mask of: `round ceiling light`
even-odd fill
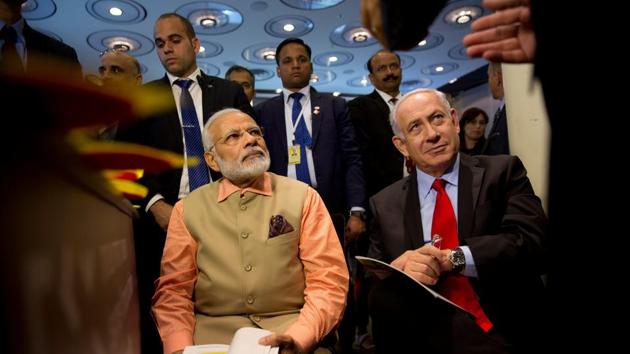
[[[447,12],[443,19],[447,23],[457,25],[463,25],[480,16],[483,11],[481,7],[475,6],[465,6],[463,7],[459,7]]]
[[[113,16],[121,16],[123,14],[123,10],[117,7],[112,7],[109,9],[109,13]]]
[[[122,24],[128,24],[142,22],[146,17],[146,9],[139,3],[133,0],[91,0],[86,3],[85,7],[89,14],[98,20],[109,23]]]
[[[267,33],[272,36],[281,38],[296,37],[301,37],[312,31],[314,27],[314,23],[307,17],[296,15],[284,15],[273,18],[266,22],[264,28]]]
[[[340,46],[347,47],[364,47],[378,43],[365,27],[359,24],[353,24],[351,25],[343,25],[334,29],[330,36],[331,42]]]
[[[216,18],[212,16],[207,16],[209,17],[204,17],[200,18],[199,23],[202,26],[207,28],[214,27],[218,24],[218,23]]]

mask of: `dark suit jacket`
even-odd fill
[[[180,154],[184,153],[182,129],[175,103],[175,98],[171,99],[171,108],[161,114],[144,119],[129,126],[120,128],[117,138],[119,140],[132,142]],[[203,111],[203,123],[207,121],[212,114],[224,108],[236,108],[254,117],[254,112],[241,87],[229,81],[216,77],[206,75],[202,73],[200,83],[202,89]],[[176,168],[154,175],[146,175],[140,182],[149,188],[149,193],[142,203],[143,207],[148,200],[158,193],[164,196],[166,202],[172,205],[177,201],[179,188],[182,172],[182,168]],[[161,87],[171,91],[170,83],[166,75],[161,79],[147,83],[146,86]],[[217,179],[220,175],[213,173],[213,180]]]
[[[531,338],[533,331],[539,330],[544,317],[543,286],[540,275],[544,272],[544,259],[546,220],[539,198],[535,196],[521,161],[515,156],[471,156],[460,154],[458,197],[458,231],[460,244],[469,246],[478,272],[478,278],[469,278],[479,296],[482,307],[499,332],[517,345]],[[389,263],[406,251],[417,249],[423,245],[421,217],[416,172],[410,176],[391,185],[372,198],[370,204],[374,219],[371,232],[371,243],[368,255]]]
[[[76,51],[71,47],[56,39],[47,36],[33,29],[25,22],[24,27],[24,35],[26,43],[27,53],[27,71],[30,64],[36,64],[41,56],[51,57],[51,58],[64,61],[71,65],[75,78],[81,78],[81,67],[77,57]]]
[[[319,114],[312,114],[312,134],[313,144],[312,148],[317,184],[317,190],[331,213],[343,213],[353,206],[366,207],[365,186],[361,164],[361,156],[356,142],[354,129],[348,115],[347,103],[341,98],[335,97],[329,94],[322,94],[311,88],[311,108],[320,107]],[[265,129],[265,139],[270,153],[271,161],[270,171],[280,175],[287,176],[288,158],[283,95],[281,94],[255,106],[258,123]]]
[[[358,97],[349,102],[350,116],[354,125],[359,146],[362,153],[366,190],[369,198],[387,186],[402,178],[403,174],[404,159],[402,154],[397,150],[392,141],[393,133],[389,120],[389,106],[375,90],[371,94]]]
[[[497,111],[494,118],[493,125],[489,134],[482,152],[483,155],[491,155],[508,154],[510,153],[509,146],[508,131],[506,111],[505,105]]]

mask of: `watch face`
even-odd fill
[[[455,248],[451,253],[449,259],[452,264],[456,267],[465,265],[465,257],[464,252],[459,248]]]

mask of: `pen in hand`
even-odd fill
[[[430,242],[430,245],[438,249],[441,249],[441,243],[442,239],[440,235],[438,234],[434,234]]]

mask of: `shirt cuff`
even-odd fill
[[[148,213],[151,207],[154,204],[158,201],[164,199],[164,198],[161,194],[157,194],[151,198],[147,204],[144,211]]]
[[[162,338],[164,346],[164,354],[170,354],[176,351],[183,350],[186,346],[193,345],[192,333],[184,330],[182,331],[174,332]]]
[[[316,343],[316,339],[314,338],[313,329],[304,325],[298,323],[294,323],[286,330],[285,334],[290,336],[303,350],[312,351]]]
[[[465,256],[466,263],[464,269],[461,274],[466,276],[469,277],[473,277],[477,278],[478,276],[474,259],[470,250],[468,246],[460,246]]]

